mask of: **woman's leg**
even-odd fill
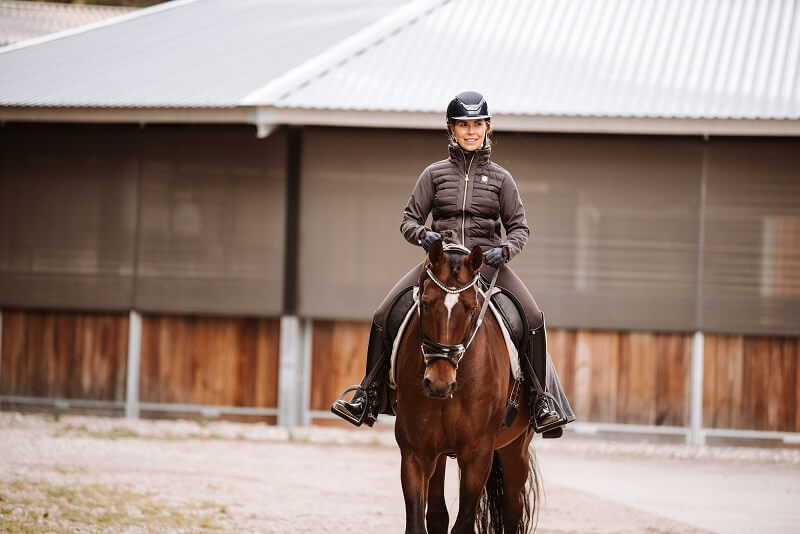
[[[421,264],[410,270],[390,291],[379,306],[374,315],[368,343],[365,374],[360,385],[360,389],[350,402],[339,399],[330,407],[333,413],[358,426],[362,422],[366,422],[368,426],[372,426],[385,403],[385,395],[389,350],[385,342],[384,328],[386,324],[386,318],[399,295],[418,282]],[[367,395],[359,394],[363,391]]]
[[[512,269],[505,265],[500,268],[496,285],[505,289],[515,296],[522,306],[526,315],[528,326],[532,331],[538,328],[544,323],[543,314],[534,299],[530,292],[525,285]],[[487,271],[482,270],[482,274],[489,279],[494,275],[494,268],[489,267]]]
[[[528,377],[526,386],[531,412],[534,416],[539,427],[558,421],[558,414],[550,404],[546,397],[538,394],[538,390],[533,383],[533,379],[537,380],[541,388],[547,389],[547,358],[546,337],[544,325],[544,317],[530,292],[517,275],[508,266],[502,265],[498,274],[496,285],[509,291],[520,303],[523,308],[529,326],[528,342],[525,348],[525,353],[519,356],[527,360],[527,364],[521,360],[522,367],[528,375],[532,371],[533,377]],[[494,274],[492,270],[487,273],[483,272],[484,276],[490,276]]]
[[[396,298],[404,291],[418,283],[422,266],[422,262],[411,269],[390,291],[378,307],[373,317],[373,323],[379,325],[381,328],[385,326],[385,318]]]

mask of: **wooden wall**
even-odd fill
[[[278,407],[279,320],[260,318],[144,315],[142,321],[140,400],[150,402],[257,407]],[[566,391],[579,421],[679,426],[688,425],[691,334],[548,329],[549,348]],[[4,310],[2,317],[2,345],[0,355],[0,395],[125,401],[128,315]],[[800,432],[800,337],[761,337],[706,334],[705,338],[703,427]],[[363,376],[369,328],[367,321],[313,321],[313,334],[310,409],[325,411],[344,388],[359,382]]]
[[[683,334],[581,330],[548,329],[549,349],[566,392],[578,419],[585,422],[601,422],[649,425],[682,426],[688,424],[689,377],[691,358],[691,336]]]
[[[365,370],[367,345],[371,323],[362,321],[314,321],[312,339],[312,360],[310,409],[327,411],[344,389],[361,381]]]
[[[2,316],[2,346],[0,356],[0,394],[51,398],[125,401],[128,330],[128,316],[120,314],[102,314],[4,310]]]
[[[705,335],[703,421],[704,427],[800,432],[800,337],[765,337],[718,335]]]
[[[256,407],[277,407],[277,394],[279,341],[279,323],[278,319],[226,317],[203,317],[160,315],[147,315],[142,317],[142,339],[139,395],[142,402],[175,403]]]

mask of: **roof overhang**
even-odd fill
[[[513,115],[497,113],[492,116],[492,125],[497,131],[609,134],[732,136],[800,136],[800,120],[729,119],[612,117],[567,116],[563,115]],[[306,109],[266,107],[252,109],[248,116],[254,124],[283,124],[358,127],[420,129],[445,129],[443,113],[396,111],[311,110]]]
[[[255,125],[262,134],[280,125],[295,125],[374,128],[426,129],[441,129],[446,126],[441,113],[396,111],[321,110],[317,109],[247,106],[224,108],[110,108],[88,107],[0,107],[0,122],[71,122],[104,123],[165,124],[171,123],[248,124]],[[565,133],[660,135],[743,136],[800,136],[800,120],[614,117],[568,116],[562,115],[513,115],[497,113],[492,117],[493,127],[499,131]]]
[[[249,123],[247,110],[235,107],[225,108],[150,108],[134,107],[130,108],[116,107],[22,107],[0,106],[0,122],[68,122],[91,123],[133,123],[137,124],[158,123],[227,123],[236,124]]]

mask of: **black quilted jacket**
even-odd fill
[[[489,160],[490,149],[482,149],[467,154],[459,147],[450,146],[450,158],[429,165],[421,174],[404,209],[401,230],[406,240],[418,245],[418,238],[430,213],[433,219],[431,229],[437,232],[447,229],[455,230],[464,245],[469,248],[479,244],[484,250],[502,244],[509,246],[510,258],[522,250],[529,235],[524,208],[514,180],[509,172]],[[502,241],[501,226],[506,229],[506,241]]]

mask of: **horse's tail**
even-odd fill
[[[528,476],[522,497],[523,503],[523,509],[522,518],[520,524],[519,532],[526,533],[535,531],[538,523],[538,513],[542,487],[537,465],[535,451],[533,447],[529,447],[528,472]]]
[[[479,502],[476,517],[476,525],[479,534],[490,534],[502,532],[504,523],[503,510],[504,487],[503,472],[499,454],[495,451],[490,474]],[[534,531],[538,522],[538,506],[541,488],[535,455],[531,449],[528,464],[528,478],[522,494],[522,514],[517,533],[528,533]]]

